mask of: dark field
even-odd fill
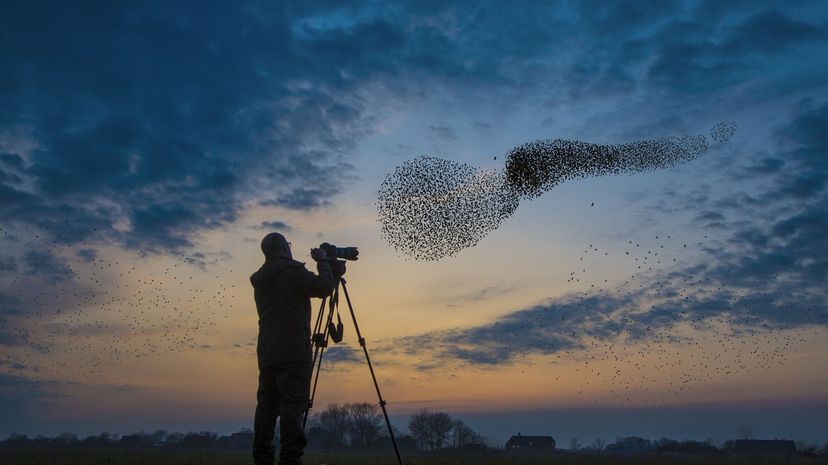
[[[493,452],[473,455],[440,455],[422,454],[403,456],[404,463],[414,465],[617,465],[637,464],[650,465],[672,464],[687,465],[828,465],[828,456],[804,457],[769,457],[718,455],[679,455],[661,454],[639,455],[611,455],[563,454],[540,456],[520,456],[504,453]],[[166,465],[247,465],[253,463],[248,453],[234,452],[106,452],[0,452],[0,465],[147,465],[151,464]],[[368,454],[332,454],[310,453],[305,456],[305,465],[393,465],[397,462],[392,455]]]

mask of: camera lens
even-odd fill
[[[348,260],[357,260],[359,253],[357,247],[336,247],[336,254],[337,258]]]

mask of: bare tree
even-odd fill
[[[458,419],[452,423],[451,438],[451,445],[455,448],[460,448],[471,445],[484,444],[485,438],[476,432],[462,421]]]
[[[441,412],[435,412],[430,418],[429,424],[431,432],[431,436],[430,447],[434,450],[439,450],[447,440],[451,431],[453,424],[451,418],[448,414]]]
[[[377,441],[380,435],[383,422],[383,417],[378,412],[377,406],[369,403],[354,403],[344,405],[348,410],[348,416],[350,443],[353,446],[367,446]]]
[[[601,438],[596,438],[593,442],[591,446],[591,448],[597,451],[602,451],[605,445],[606,445],[605,441]]]
[[[409,420],[409,430],[420,448],[432,450],[439,450],[446,442],[453,427],[453,423],[450,416],[443,412],[433,412],[427,409],[413,413]]]
[[[581,446],[579,441],[577,437],[573,437],[570,441],[570,443],[569,450],[574,451],[575,451],[579,450]]]
[[[327,406],[325,410],[320,413],[318,418],[319,426],[327,431],[329,435],[330,447],[343,447],[349,443],[349,432],[350,428],[349,413],[349,409],[347,405],[341,406],[335,402]]]
[[[420,411],[413,413],[409,418],[408,428],[411,435],[419,449],[424,449],[427,435],[427,416],[431,413],[427,410],[420,410]]]

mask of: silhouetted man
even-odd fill
[[[258,465],[273,465],[275,450],[273,442],[276,418],[280,416],[280,465],[301,465],[304,447],[307,443],[302,426],[303,413],[307,408],[312,367],[311,328],[311,297],[323,297],[331,294],[334,288],[334,278],[324,250],[312,248],[311,256],[317,263],[318,276],[307,270],[303,263],[293,260],[289,242],[280,233],[270,233],[263,239],[261,245],[266,261],[251,277],[259,319],[259,331],[257,349],[259,372],[259,383],[254,424],[254,463]]]

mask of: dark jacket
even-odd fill
[[[258,363],[260,367],[267,365],[311,360],[311,297],[322,297],[330,295],[334,287],[334,279],[328,262],[317,263],[318,276],[307,270],[303,263],[285,257],[269,258],[251,277],[259,319],[259,331],[257,349]]]

